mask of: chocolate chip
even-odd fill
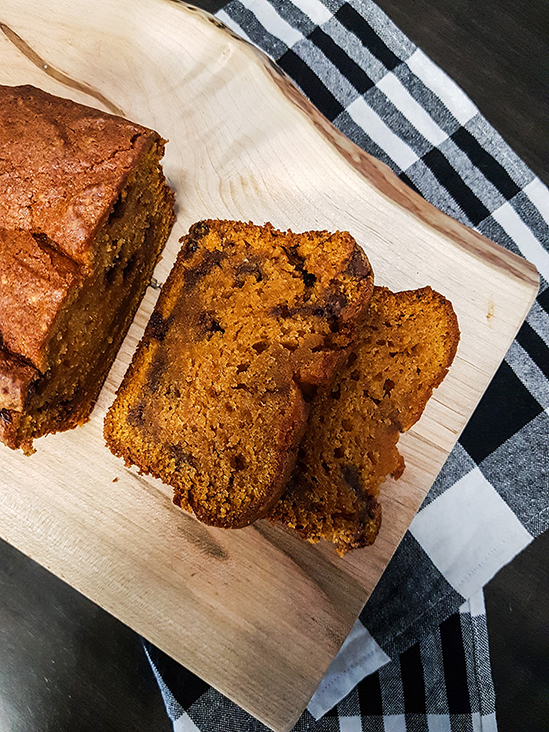
[[[211,325],[209,329],[210,329],[211,332],[219,332],[224,333],[225,331],[223,327],[221,326],[217,320],[213,320]]]
[[[285,303],[270,307],[269,312],[270,317],[292,318],[298,315],[305,317],[313,316],[320,317],[325,317],[325,310],[308,304],[290,307]]]
[[[292,308],[292,311],[290,309],[286,303],[284,303],[271,307],[269,310],[269,316],[277,318],[279,317],[284,318],[288,318],[292,316],[292,312],[296,308]]]
[[[360,250],[355,249],[347,265],[345,273],[353,277],[364,278],[370,275],[371,271],[366,259]]]
[[[163,341],[165,338],[171,321],[171,317],[164,319],[160,313],[155,310],[150,317],[148,328],[149,335],[159,341]]]
[[[305,258],[299,253],[298,249],[295,245],[294,247],[283,247],[286,254],[289,262],[296,270],[301,271],[304,269],[305,263]]]
[[[247,277],[251,275],[255,278],[256,282],[261,282],[264,276],[261,259],[248,255],[247,259],[238,265],[235,271],[235,287],[241,288],[244,284]]]
[[[210,230],[210,226],[208,222],[203,220],[196,223],[191,227],[190,232],[194,236],[200,238],[204,237],[208,234]]]
[[[208,274],[210,273],[214,266],[219,265],[226,255],[220,250],[215,249],[211,251],[207,250],[205,251],[202,259],[196,266],[187,268],[184,273],[184,277],[185,285],[189,288],[193,287]]]
[[[317,279],[316,275],[307,271],[307,270],[303,269],[301,275],[302,273],[302,278],[305,285],[305,287],[309,288],[313,286]]]
[[[360,475],[356,465],[352,464],[347,464],[342,467],[341,472],[342,476],[344,480],[351,489],[358,495],[362,493],[361,489],[360,480]]]
[[[139,427],[143,426],[144,422],[144,408],[145,408],[143,404],[139,404],[128,411],[127,418],[127,423],[133,426]]]
[[[334,292],[336,293],[331,293],[327,299],[327,302],[324,308],[324,314],[330,325],[330,330],[333,332],[339,332],[339,318],[343,309],[347,306],[348,300],[345,294],[341,292]]]
[[[185,465],[188,465],[195,468],[197,467],[197,463],[194,457],[189,453],[185,451],[181,444],[176,443],[166,445],[166,447],[169,457],[174,459],[178,469]]]
[[[191,239],[187,238],[186,244],[182,250],[182,256],[186,259],[190,258],[198,249],[198,243],[195,239]],[[183,237],[180,241],[184,241],[185,237]]]
[[[210,339],[214,333],[219,332],[223,334],[225,330],[216,318],[214,313],[210,311],[202,311],[199,316],[198,320],[198,324],[203,334],[205,334]]]
[[[317,279],[316,275],[307,271],[305,267],[305,258],[299,254],[297,247],[284,247],[284,250],[287,256],[289,262],[300,274],[303,280],[305,287],[309,288],[313,286]]]

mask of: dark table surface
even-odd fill
[[[171,729],[155,682],[136,634],[6,543],[0,542],[0,732],[167,732]],[[549,185],[549,3],[541,0],[378,0],[378,4],[394,22],[464,89],[508,143],[545,183]],[[499,732],[546,732],[549,728],[549,536],[549,532],[536,540],[488,584],[485,595]],[[194,3],[213,12],[223,6],[223,2],[203,0]]]

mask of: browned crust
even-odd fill
[[[10,447],[31,451],[34,437],[71,428],[87,420],[109,368],[136,309],[174,220],[173,197],[158,164],[166,142],[153,130],[29,86],[15,87],[0,86],[0,251],[0,381],[0,438]],[[150,207],[139,205],[146,170]],[[78,372],[77,356],[86,353],[86,365]],[[101,303],[94,293],[100,293],[104,317],[93,319]],[[129,210],[134,230],[128,234],[126,220]]]
[[[34,367],[26,363],[17,357],[0,347],[0,410],[22,412],[25,407],[25,401],[33,382],[39,378],[40,374]],[[8,421],[5,414],[4,422]]]
[[[0,86],[0,220],[4,229],[24,230],[47,235],[61,251],[88,271],[92,268],[96,253],[93,247],[94,237],[111,210],[137,161],[153,144],[161,139],[158,133],[126,120],[48,93],[28,85],[18,87]]]
[[[20,355],[43,373],[47,368],[47,345],[56,320],[83,282],[77,265],[64,255],[58,253],[46,237],[33,237],[28,231],[8,231],[0,228],[0,332],[5,349]]]

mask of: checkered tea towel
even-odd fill
[[[464,602],[474,597],[496,572],[549,526],[549,191],[511,150],[457,85],[402,33],[376,5],[368,0],[232,0],[217,15],[228,27],[269,54],[325,116],[358,145],[390,166],[398,176],[440,209],[512,251],[529,259],[542,275],[538,298],[506,357],[347,640],[313,698],[297,729],[353,731],[361,729],[360,722],[338,710],[362,698],[360,689],[380,686],[378,710],[399,709],[389,726],[364,726],[366,730],[450,730],[446,722],[414,723],[413,710],[408,707],[402,660],[420,656],[425,665],[430,647],[432,668],[422,673],[426,692],[429,678],[449,679],[439,661],[446,657],[436,644]],[[211,724],[203,714],[190,730],[263,729],[250,726],[220,726],[214,720],[221,702],[211,690]],[[482,715],[484,727],[470,715],[483,710],[466,710],[468,723],[454,722],[451,729],[495,729],[490,712]],[[470,641],[466,641],[466,664],[487,669],[487,646],[472,652]],[[448,701],[443,710],[437,698],[434,715],[461,714],[450,702],[452,692],[440,692]],[[336,716],[313,723],[338,703]],[[465,644],[453,643],[454,650],[461,656]],[[378,679],[359,682],[379,669]]]
[[[488,652],[488,638],[482,590],[434,630],[395,659],[358,683],[345,698],[317,721],[307,709],[303,714],[292,732],[496,732],[493,689]],[[267,728],[225,697],[144,640],[145,650],[161,690],[167,712],[173,723],[174,732],[267,732]]]

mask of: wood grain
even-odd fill
[[[0,476],[0,535],[146,637],[274,729],[287,731],[293,726],[368,597],[523,320],[537,291],[537,275],[530,265],[445,216],[407,188],[385,167],[344,139],[257,50],[234,37],[205,14],[169,0],[100,0],[94,4],[62,0],[53,6],[40,0],[30,8],[20,0],[5,0],[0,11],[0,83],[32,83],[54,93],[106,109],[115,107],[133,120],[154,127],[169,140],[164,166],[178,200],[178,221],[154,277],[164,282],[177,251],[179,238],[193,221],[206,217],[239,218],[296,230],[313,228],[350,230],[369,255],[378,283],[400,290],[429,284],[453,301],[463,334],[455,364],[417,425],[400,441],[408,465],[400,481],[387,481],[381,493],[385,520],[376,546],[339,558],[331,546],[310,546],[266,522],[233,533],[204,527],[171,505],[171,490],[126,468],[103,446],[102,421],[154,305],[158,291],[150,288],[111,371],[89,425],[69,433],[43,438],[31,459],[2,448]]]

